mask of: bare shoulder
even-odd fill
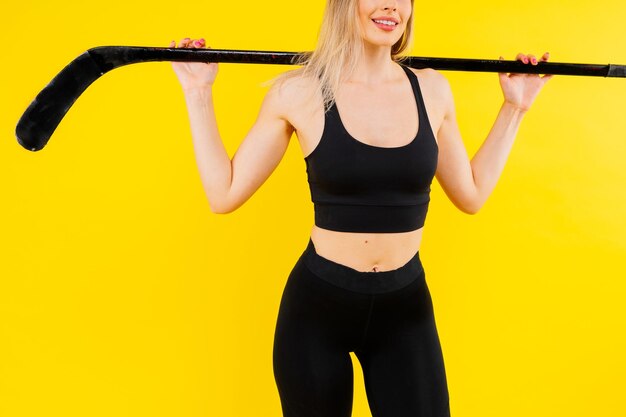
[[[431,68],[417,69],[411,68],[418,78],[420,86],[433,131],[438,132],[442,124],[452,105],[452,95],[450,83],[443,73]]]
[[[294,109],[302,109],[306,107],[307,103],[311,103],[313,98],[319,99],[318,86],[311,78],[302,74],[301,69],[298,69],[282,73],[273,83],[266,96],[266,101],[280,114],[287,120],[291,120],[295,117],[293,113]]]
[[[433,99],[438,100],[448,94],[450,90],[450,84],[445,75],[435,69],[429,68],[418,69],[412,68],[411,69],[418,77],[421,89],[426,91]]]

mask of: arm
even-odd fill
[[[219,134],[215,115],[211,88],[185,90],[185,98],[189,114],[196,160],[204,190],[212,212],[222,214],[232,212],[243,204],[267,179],[275,169],[285,153],[294,129],[286,119],[282,111],[284,107],[281,103],[285,99],[279,96],[277,84],[267,92],[256,121],[231,160],[228,155]]]
[[[474,214],[478,212],[494,189],[503,170],[525,111],[514,105],[505,101],[502,105],[492,128],[487,137],[470,162],[461,137],[456,119],[456,113],[452,93],[447,79],[440,74],[441,88],[444,96],[445,110],[445,116],[437,135],[439,147],[439,158],[436,176],[444,191],[455,206],[465,213]]]
[[[539,75],[498,73],[504,100],[493,126],[486,139],[470,162],[459,132],[452,93],[447,79],[434,70],[438,80],[437,84],[443,94],[444,118],[438,134],[439,156],[437,178],[447,195],[455,205],[465,213],[474,214],[483,206],[495,187],[504,167],[523,117],[546,82],[552,78],[552,74]],[[526,64],[538,65],[534,54],[526,55],[519,53],[516,58]],[[541,61],[548,61],[550,53],[546,52],[541,58]]]

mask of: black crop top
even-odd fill
[[[305,159],[311,199],[314,204],[315,224],[319,227],[331,230],[349,232],[404,232],[418,229],[424,225],[430,199],[430,186],[437,168],[438,147],[426,112],[417,77],[408,67],[401,65],[408,77],[412,86],[418,111],[419,127],[416,137],[408,144],[397,147],[382,147],[366,144],[352,137],[343,126],[335,103],[326,113],[323,134],[317,146]]]

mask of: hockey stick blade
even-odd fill
[[[300,54],[296,52],[260,51],[208,49],[148,47],[128,46],[102,46],[89,49],[71,62],[40,92],[27,108],[17,124],[15,133],[19,144],[28,150],[37,151],[44,147],[59,124],[72,105],[91,84],[107,72],[122,66],[136,63],[160,61],[242,63],[292,65]],[[518,61],[419,57],[411,56],[402,60],[405,65],[415,68],[431,68],[439,70],[545,74],[575,75],[613,77],[626,77],[626,65],[600,65],[540,62],[536,65],[528,65]]]

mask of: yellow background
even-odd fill
[[[42,152],[27,152],[15,141],[14,126],[31,100],[65,65],[89,48],[106,45],[165,46],[173,39],[205,37],[213,48],[299,51],[313,49],[325,2],[266,1],[186,2],[110,1],[106,3],[23,1],[5,3],[0,19],[2,42],[0,136],[0,416],[280,416],[280,404],[272,372],[272,348],[275,320],[286,277],[307,243],[313,217],[303,158],[295,136],[280,166],[255,195],[236,212],[221,216],[210,212],[196,169],[183,93],[168,61],[123,67],[101,77],[77,100]],[[523,121],[507,165],[495,191],[478,214],[471,217],[455,209],[435,181],[421,252],[432,296],[447,369],[453,417],[624,416],[626,380],[626,202],[625,79],[555,76],[546,86]],[[414,55],[514,59],[517,52],[540,54],[549,50],[553,62],[626,64],[623,24],[626,14],[624,1],[545,1],[507,2],[493,0],[450,3],[416,2]],[[259,84],[288,67],[222,64],[214,93],[220,129],[231,158],[253,121],[266,89]],[[473,156],[491,128],[502,100],[496,73],[445,72],[454,91],[460,127],[469,156]],[[370,416],[358,360],[352,356],[355,366],[354,417]]]

